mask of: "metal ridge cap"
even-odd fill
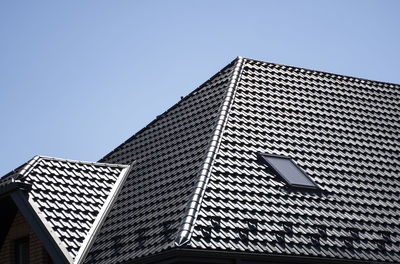
[[[85,161],[69,159],[61,158],[46,156],[37,156],[39,157],[46,160],[62,161],[67,162],[84,164],[89,165],[99,166],[114,167],[127,168],[131,165],[123,164],[107,163],[101,162],[97,162]]]
[[[99,231],[100,231],[103,224],[114,203],[117,198],[119,193],[127,178],[131,172],[136,161],[135,160],[132,164],[122,170],[119,176],[107,197],[96,218],[92,225],[92,226],[81,245],[81,246],[75,258],[74,263],[84,263],[85,259],[91,248],[91,247],[95,240]]]
[[[193,188],[192,194],[187,204],[184,216],[180,225],[175,241],[175,245],[178,247],[189,242],[192,234],[195,222],[201,206],[206,187],[208,183],[212,167],[221,142],[223,131],[227,122],[230,108],[234,100],[238,81],[242,72],[244,59],[238,56],[235,60],[235,65],[232,73],[230,82],[226,91],[225,96],[221,103],[221,105],[211,136],[209,140],[208,147],[202,162],[203,165],[198,172],[197,180]]]
[[[29,174],[29,172],[33,169],[34,165],[42,158],[40,156],[36,155],[28,162],[27,163],[16,175],[17,177],[19,176],[23,177]]]

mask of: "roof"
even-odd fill
[[[214,130],[215,121],[218,117],[220,106],[223,102],[235,67],[235,61],[226,67],[208,81],[178,103],[105,157],[100,162],[117,163],[129,163],[135,159],[135,168],[128,177],[114,205],[102,227],[88,255],[87,262],[96,263],[115,263],[150,255],[171,248],[175,247],[175,240],[183,218],[189,200],[209,146],[210,137]]]
[[[229,250],[288,255],[324,257],[344,259],[395,262],[400,262],[400,199],[400,86],[396,85],[252,60],[244,59],[243,66],[218,151],[195,224],[186,246],[194,248]],[[290,189],[263,164],[256,161],[259,152],[291,157],[320,188],[322,192],[308,192]]]
[[[265,62],[239,57],[174,106],[103,158],[101,162],[118,163],[129,163],[136,159],[135,169],[128,177],[88,254],[87,263],[117,263],[140,259],[176,248],[238,252],[284,256],[300,256],[350,260],[400,262],[400,177],[400,86],[398,85]],[[318,190],[302,190],[291,188],[258,158],[260,153],[290,157],[308,176],[318,186]]]
[[[28,204],[39,221],[58,246],[68,263],[77,263],[86,252],[87,246],[91,243],[94,233],[111,203],[114,195],[128,170],[129,166],[112,164],[84,162],[39,156],[37,156],[13,172],[2,178],[0,185],[3,191],[14,185],[26,187],[27,195],[20,196],[22,203]],[[14,199],[24,215],[22,206]],[[28,221],[32,225],[34,221]]]

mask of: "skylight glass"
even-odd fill
[[[307,188],[311,188],[316,189],[317,187],[315,183],[291,160],[291,158],[284,156],[273,155],[267,154],[261,154],[261,156],[274,171],[285,181],[291,186],[296,187]]]

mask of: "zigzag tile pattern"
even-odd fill
[[[125,183],[119,195],[86,259],[86,263],[118,263],[157,253],[166,249],[173,247],[179,226],[184,216],[186,206],[204,157],[211,134],[231,76],[234,64],[232,63],[220,72],[128,140],[104,158],[103,162],[130,163],[135,161],[134,168]]]
[[[32,188],[29,193],[39,210],[45,217],[48,223],[64,245],[73,258],[76,256],[93,223],[98,215],[114,184],[121,173],[128,166],[122,165],[111,165],[96,163],[90,163],[42,157],[40,157],[31,165],[27,165],[27,169],[23,176],[18,179],[22,182],[31,184]]]
[[[400,262],[400,85],[372,81],[246,59],[222,140],[189,246],[198,249],[209,249],[274,254],[336,258],[371,261]],[[291,189],[264,164],[257,159],[257,152],[290,156],[318,185],[322,191],[316,192]]]

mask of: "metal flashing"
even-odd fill
[[[202,201],[209,178],[214,160],[218,150],[224,128],[228,118],[230,106],[231,106],[235,97],[235,88],[240,78],[243,62],[243,57],[238,57],[236,63],[234,70],[232,74],[230,83],[227,89],[224,99],[220,108],[217,120],[215,123],[212,135],[209,142],[208,149],[202,163],[203,165],[200,169],[192,194],[187,205],[184,218],[182,220],[175,242],[176,246],[181,246],[189,242]]]
[[[35,163],[38,162],[41,157],[37,155],[33,157],[15,176],[18,178],[23,177],[29,173],[32,169],[33,168]],[[15,178],[12,179],[16,180]]]
[[[53,161],[59,161],[63,162],[74,163],[90,165],[98,166],[113,167],[118,167],[120,168],[129,167],[129,165],[118,164],[114,164],[110,163],[99,162],[83,161],[70,159],[60,158],[53,157],[40,155],[41,156],[35,156],[35,158],[37,157],[43,159]]]

